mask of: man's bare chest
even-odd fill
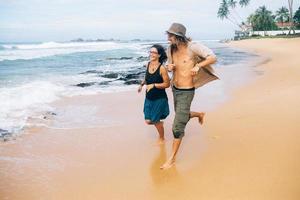
[[[173,59],[173,63],[175,64],[176,68],[176,70],[184,70],[191,69],[194,65],[194,60],[192,56],[192,55],[187,52],[188,53],[180,54],[174,54]]]

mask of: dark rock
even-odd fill
[[[43,117],[43,119],[51,119],[52,116],[56,116],[57,114],[51,111],[47,111]]]
[[[6,138],[12,135],[12,133],[7,130],[3,129],[0,128],[0,138],[3,138],[6,142]]]
[[[134,73],[130,73],[129,71],[129,74],[124,75],[117,79],[118,80],[128,81],[134,79],[134,80],[139,79],[144,76],[144,70],[142,70],[142,71]]]
[[[70,41],[72,42],[83,42],[85,41],[81,38],[76,39]]]
[[[246,54],[246,52],[236,51],[235,51],[232,53],[239,54]]]
[[[127,85],[140,84],[141,81],[136,79],[137,80],[131,80],[125,81],[125,83],[123,84]]]
[[[8,130],[2,129],[0,127],[0,134],[5,135],[3,134],[9,133]]]
[[[107,58],[107,60],[129,60],[134,58],[132,57],[122,57],[118,58]]]
[[[97,84],[99,85],[107,85],[113,81],[104,81],[99,83]]]
[[[141,73],[136,73],[134,74],[129,74],[124,77],[126,79],[135,79],[139,78]]]
[[[147,61],[148,59],[148,57],[140,56],[141,57],[137,57],[136,60],[142,62],[143,61]]]
[[[108,78],[118,78],[119,74],[117,73],[111,73],[107,74],[101,75],[101,77]]]
[[[80,83],[74,86],[83,87],[88,87],[93,85],[97,82],[90,82],[86,83]]]
[[[116,80],[126,81],[127,79],[123,77],[121,77]]]
[[[133,57],[121,57],[120,60],[128,60],[133,59]]]
[[[51,111],[46,112],[47,116],[48,115],[56,116],[57,114]]]
[[[95,70],[88,70],[88,71],[80,73],[81,74],[94,74],[103,73],[101,71]]]

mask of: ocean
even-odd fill
[[[104,41],[102,42],[54,42],[14,44],[15,43],[0,43],[0,138],[8,138],[19,134],[27,127],[31,126],[30,119],[37,118],[42,119],[47,115],[57,116],[55,109],[50,103],[66,97],[70,97],[78,95],[85,95],[136,90],[138,84],[144,76],[145,70],[144,66],[148,60],[148,53],[149,49],[154,43],[158,43],[167,46],[165,41],[144,41],[134,42],[130,41],[108,42]],[[226,45],[216,40],[206,40],[200,42],[211,48],[216,54],[219,62],[215,65],[216,69],[226,70],[236,66],[242,67],[248,66],[251,61],[257,57],[256,55],[236,49],[231,48]],[[207,91],[216,93],[219,91]]]

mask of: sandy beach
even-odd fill
[[[298,157],[300,152],[300,67],[300,59],[299,55],[300,38],[294,39],[265,39],[230,42],[230,46],[248,50],[268,58],[267,62],[253,68],[259,74],[256,78],[229,92],[230,98],[220,101],[214,109],[208,109],[204,123],[201,127],[196,120],[190,120],[175,166],[167,170],[159,170],[160,166],[170,153],[173,136],[171,131],[173,117],[172,94],[168,91],[171,113],[165,122],[166,144],[159,146],[155,145],[157,137],[154,127],[145,125],[142,112],[144,95],[136,92],[125,92],[68,98],[56,103],[59,108],[70,106],[74,107],[88,105],[90,109],[94,107],[97,115],[103,117],[103,124],[99,126],[80,128],[57,129],[41,128],[30,129],[15,140],[0,144],[0,199],[20,199],[24,200],[47,199],[151,199],[158,200],[162,199],[247,200],[283,200],[300,200],[300,161]],[[200,88],[195,98],[193,109],[205,109]]]

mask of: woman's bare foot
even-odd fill
[[[175,163],[175,159],[173,158],[168,159],[161,167],[160,165],[160,169],[164,170],[167,169],[171,168]]]
[[[198,120],[201,125],[203,124],[204,120],[205,113],[204,112],[200,112],[202,113],[199,113]]]

